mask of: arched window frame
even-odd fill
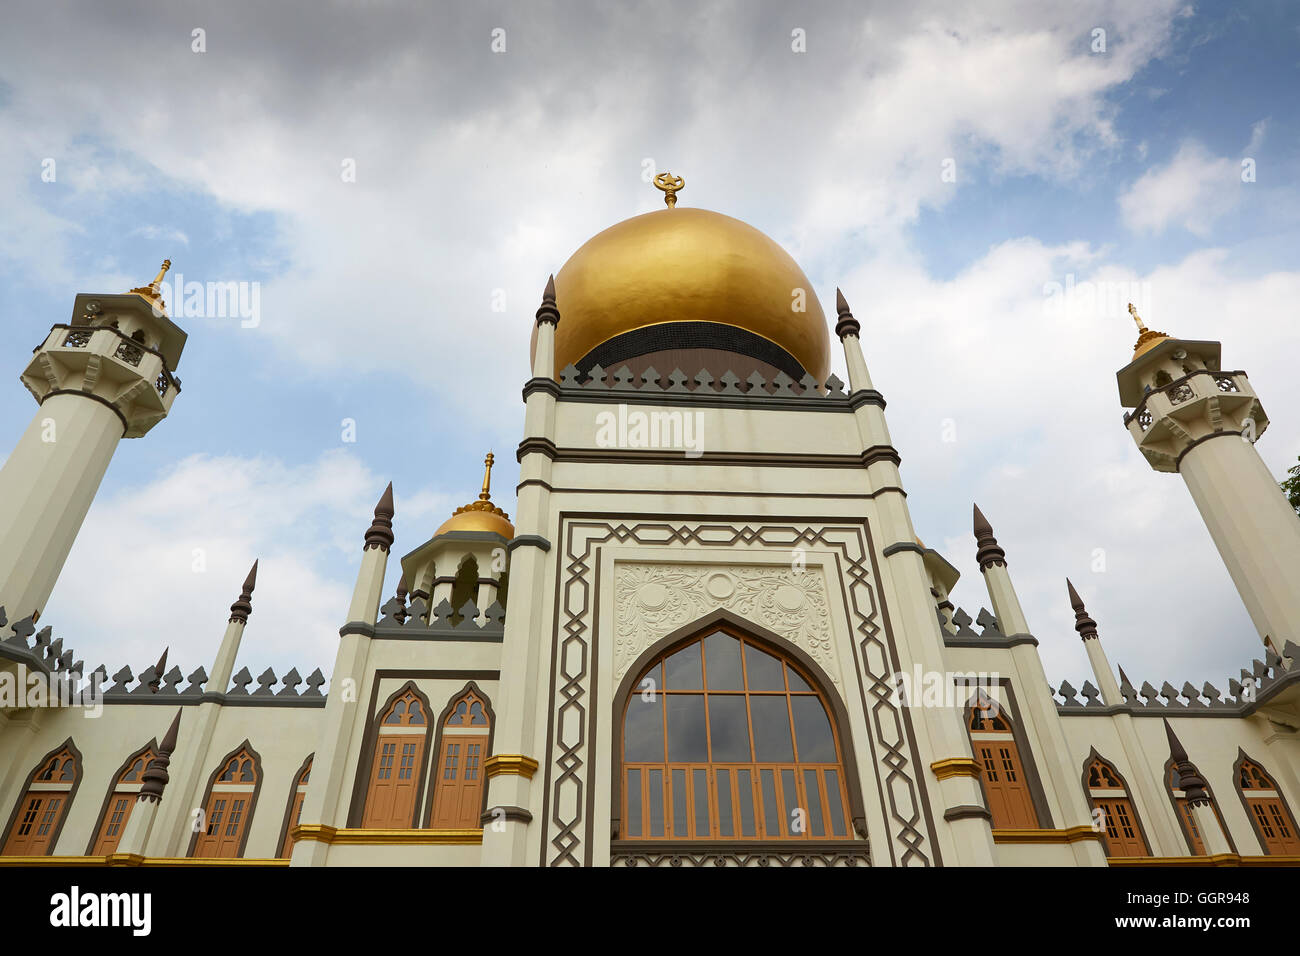
[[[252,748],[250,741],[246,738],[242,742],[218,761],[208,780],[201,804],[207,822],[206,816],[209,811],[214,788],[218,786],[218,779],[230,762],[244,752],[252,759],[255,780],[248,802],[247,808],[242,817],[242,828],[235,858],[243,858],[251,830],[254,814],[264,779],[261,756]],[[206,834],[201,832],[192,833],[187,856],[194,857],[201,838]]]
[[[481,789],[479,820],[472,825],[476,828],[480,827],[486,808],[488,790],[485,765],[486,760],[493,752],[496,716],[489,697],[474,680],[470,680],[461,689],[451,696],[446,706],[438,716],[434,737],[432,753],[435,758],[431,761],[428,780],[430,797],[426,802],[423,827],[431,828],[437,799],[437,781],[442,770],[442,750],[445,726],[459,702],[471,693],[482,701],[488,722],[486,746],[480,761]]]
[[[422,692],[414,680],[408,680],[388,697],[382,706],[375,709],[369,724],[358,764],[353,800],[349,813],[349,827],[362,828],[366,815],[374,763],[382,741],[381,727],[386,716],[399,699],[409,692],[419,701],[425,720],[420,759],[415,770],[416,790],[410,823],[400,829],[413,829],[418,827],[420,808],[424,800],[430,759],[432,724],[432,712],[427,695]]]
[[[291,856],[293,844],[289,834],[299,821],[302,804],[305,798],[314,757],[314,753],[308,755],[294,775],[287,802],[284,820],[277,845],[280,849],[278,858],[287,858]]]
[[[980,766],[979,780],[985,803],[985,808],[989,810],[992,827],[998,829],[1035,829],[1044,826],[1044,806],[1040,797],[1039,784],[1029,748],[1007,704],[989,697],[981,691],[976,693],[967,701],[964,718],[974,758]],[[1016,767],[1027,793],[1032,822],[1027,826],[1015,827],[1005,826],[1009,821],[999,821],[993,817],[993,807],[989,799],[987,777],[988,771],[980,757],[978,745],[981,736],[990,739],[985,732],[974,730],[971,725],[973,715],[976,708],[985,709],[996,706],[998,719],[1004,721],[1007,730],[1000,732],[1009,734],[1016,759]]]
[[[1241,774],[1245,765],[1249,764],[1272,784],[1272,791],[1259,790],[1260,796],[1255,799],[1264,799],[1263,794],[1274,793],[1282,810],[1287,816],[1291,829],[1290,842],[1300,843],[1300,832],[1297,828],[1295,815],[1277,781],[1276,777],[1267,770],[1262,763],[1246,754],[1244,749],[1239,748],[1238,757],[1233,766],[1233,783],[1264,855],[1276,855],[1270,849],[1266,836],[1261,827],[1247,795],[1250,788],[1244,789],[1241,785]]]
[[[1181,789],[1175,786],[1173,777],[1178,773],[1175,762],[1172,757],[1164,765],[1164,774],[1165,788],[1170,800],[1190,854],[1194,856],[1205,855],[1203,835],[1198,837],[1202,847],[1199,853],[1196,847],[1196,840],[1188,826],[1186,812],[1190,810]],[[1237,852],[1232,836],[1223,820],[1217,800],[1207,779],[1205,789],[1215,815],[1232,851]],[[1198,775],[1205,779],[1205,775],[1197,770]]]
[[[1095,811],[1097,807],[1096,799],[1124,800],[1132,816],[1133,826],[1143,846],[1145,856],[1151,856],[1151,847],[1145,831],[1133,792],[1123,775],[1112,762],[1101,756],[1095,748],[1091,748],[1088,757],[1084,760],[1081,780],[1084,792],[1090,808]],[[1094,797],[1089,781],[1091,770],[1094,764],[1099,764],[1106,768],[1121,785],[1121,789],[1116,787],[1114,795],[1105,797]],[[1107,857],[1111,856],[1110,845],[1103,832],[1103,847]]]
[[[122,817],[114,848],[111,852],[116,852],[116,846],[124,832],[144,780],[127,781],[123,779],[137,761],[143,759],[144,764],[140,772],[140,778],[158,752],[158,741],[154,738],[129,756],[113,775],[87,846],[86,855],[107,855],[94,852],[101,842],[116,798],[120,796],[129,796],[133,797]]]
[[[749,642],[791,665],[818,694],[829,718],[838,749],[847,798],[848,839],[834,841],[851,845],[853,835],[865,840],[868,836],[864,805],[848,713],[840,697],[830,689],[833,685],[822,669],[803,651],[775,633],[754,623],[737,617],[724,610],[719,610],[666,636],[645,649],[625,672],[613,699],[612,720],[611,839],[623,839],[624,720],[630,698],[638,692],[637,680],[654,661],[720,630]],[[740,838],[722,838],[725,843],[799,845],[799,840],[757,840]],[[657,844],[701,844],[701,839],[667,841],[655,839]]]
[[[3,841],[0,845],[0,854],[10,855],[9,845],[14,834],[15,825],[28,801],[32,786],[45,765],[64,751],[68,751],[74,762],[73,767],[74,779],[65,791],[60,787],[52,790],[65,794],[59,808],[59,815],[51,824],[49,839],[45,852],[39,855],[51,856],[56,847],[70,807],[83,777],[83,757],[70,736],[65,741],[46,753],[35,765],[25,781],[3,832]],[[42,786],[37,789],[51,793]]]

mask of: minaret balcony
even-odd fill
[[[1177,471],[1179,456],[1194,443],[1218,432],[1247,433],[1249,440],[1257,439],[1267,427],[1268,421],[1244,372],[1199,369],[1147,393],[1135,408],[1124,416],[1125,425],[1152,467],[1159,471]]]

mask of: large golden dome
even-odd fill
[[[732,337],[731,351],[779,355],[778,367],[792,367],[786,355],[821,382],[829,375],[830,345],[825,316],[805,274],[780,245],[750,225],[721,213],[695,208],[669,208],[627,219],[597,234],[578,249],[555,276],[556,301],[561,317],[555,335],[555,373],[580,361],[594,349],[637,330],[683,323],[707,323],[662,330],[669,341],[682,329],[706,329],[715,341]],[[793,309],[801,299],[804,311]],[[697,369],[682,369],[689,377]]]

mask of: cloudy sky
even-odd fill
[[[1273,422],[1258,449],[1279,478],[1300,453],[1300,375],[1296,375],[1300,175],[1300,16],[1293,5],[1090,0],[960,3],[298,3],[38,3],[10,7],[0,39],[0,308],[10,379],[0,390],[0,449],[13,447],[35,408],[16,376],[51,324],[67,321],[76,292],[118,292],[150,280],[164,256],[189,280],[259,283],[259,319],[178,317],[190,336],[179,370],[185,388],[170,418],[142,440],[123,441],[44,618],[90,664],[145,666],[168,643],[182,669],[209,665],[246,567],[259,556],[262,569],[241,665],[330,669],[370,512],[387,480],[396,483],[398,555],[424,540],[455,506],[475,497],[485,450],[497,451],[496,496],[511,514],[531,318],[545,280],[587,237],[618,220],[662,206],[646,171],[669,169],[688,179],[681,201],[743,218],[781,242],[805,268],[828,312],[840,285],[860,318],[871,374],[884,395],[918,533],[964,573],[953,598],[973,615],[988,601],[974,559],[970,507],[977,500],[997,531],[1052,681],[1090,677],[1064,591],[1068,574],[1083,593],[1111,656],[1136,681],[1225,681],[1258,654],[1258,638],[1180,478],[1151,471],[1122,427],[1114,374],[1129,358],[1136,332],[1122,305],[1135,297],[1151,328],[1223,342],[1223,367],[1247,369]]]

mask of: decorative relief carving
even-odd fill
[[[797,572],[789,566],[771,565],[674,564],[640,563],[617,565],[615,581],[616,620],[614,681],[620,680],[641,652],[659,638],[717,609],[727,609],[778,634],[806,652],[839,687],[840,670],[833,651],[824,577],[819,570],[807,569]]]

